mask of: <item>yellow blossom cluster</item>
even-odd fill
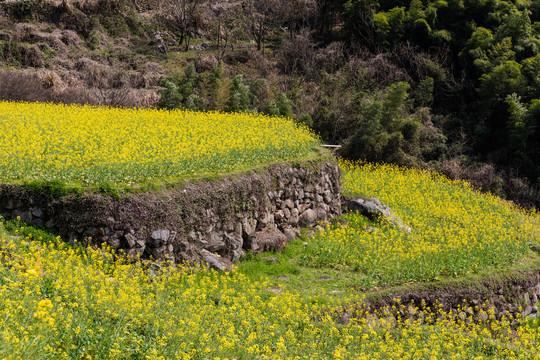
[[[37,103],[0,102],[0,172],[2,181],[39,180],[60,180],[71,183],[94,184],[106,181],[125,184],[155,179],[159,180],[200,175],[207,173],[234,171],[246,167],[306,156],[319,142],[311,132],[287,119],[260,115],[207,112],[143,110],[71,105],[60,105]]]
[[[423,280],[437,280],[442,277],[455,276],[476,272],[483,268],[509,265],[527,256],[540,239],[540,215],[521,211],[511,204],[489,194],[481,194],[470,187],[467,183],[452,181],[440,174],[431,171],[401,168],[393,165],[357,164],[342,162],[341,167],[344,173],[342,181],[344,190],[353,196],[375,197],[392,209],[413,230],[408,232],[383,221],[377,224],[369,223],[364,217],[352,214],[347,217],[348,223],[328,230],[311,239],[301,259],[307,265],[345,265],[365,275],[363,285],[392,284]]]

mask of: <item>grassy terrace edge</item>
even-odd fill
[[[160,189],[184,187],[189,184],[194,184],[206,181],[220,181],[226,178],[244,174],[260,173],[270,166],[281,164],[301,164],[309,162],[321,163],[324,162],[336,163],[336,159],[328,149],[318,146],[310,151],[307,156],[297,158],[285,159],[252,165],[247,165],[240,167],[228,172],[218,172],[197,174],[188,176],[181,176],[165,179],[154,179],[129,185],[125,184],[115,184],[106,181],[92,185],[85,185],[78,183],[68,183],[58,180],[14,181],[8,182],[0,180],[0,184],[18,186],[31,193],[50,198],[59,198],[70,193],[75,193],[80,194],[86,192],[98,193],[115,197],[120,197],[124,194],[145,192],[150,191],[159,191]]]

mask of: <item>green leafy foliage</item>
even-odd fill
[[[173,109],[202,110],[206,107],[203,100],[197,93],[197,86],[201,80],[200,76],[196,71],[193,63],[191,63],[185,70],[183,75],[181,76],[177,73],[170,75],[162,81],[163,90],[160,89],[161,99],[158,103],[158,107],[171,110]]]
[[[341,153],[348,158],[355,159],[364,159],[370,161],[389,161],[400,164],[419,165],[418,161],[429,160],[432,150],[432,146],[444,147],[444,137],[421,123],[417,115],[408,111],[411,104],[407,103],[409,84],[405,82],[391,84],[383,100],[376,100],[366,105],[362,104],[357,108],[361,115],[353,136]],[[428,134],[432,135],[430,141],[425,141]]]
[[[249,110],[251,102],[250,90],[248,86],[244,84],[242,75],[236,75],[232,80],[230,91],[230,95],[226,105],[226,110],[232,112],[243,112]]]
[[[31,181],[24,184],[23,187],[26,190],[39,196],[51,199],[59,198],[64,196],[68,194],[69,190],[67,186],[63,181],[59,180],[34,180],[36,181]]]

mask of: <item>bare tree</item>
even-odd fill
[[[214,20],[211,27],[216,39],[218,49],[220,49],[220,53],[218,57],[218,61],[222,59],[228,46],[232,48],[236,38],[236,34],[239,24],[242,23],[243,13],[239,3],[224,2],[219,0],[216,0],[209,6],[214,16]]]
[[[184,44],[186,51],[189,49],[191,39],[195,34],[200,24],[202,15],[201,6],[204,2],[204,0],[162,0],[159,4],[159,15],[163,20],[178,36],[179,43],[180,45]]]
[[[264,48],[266,37],[271,26],[275,24],[277,18],[278,10],[280,7],[280,0],[245,0],[242,5],[243,8],[246,15],[247,24],[250,32],[254,39],[257,45],[257,49],[264,52]]]
[[[277,18],[281,20],[282,25],[286,26],[289,31],[291,39],[303,29],[308,28],[314,25],[313,23],[317,15],[318,4],[316,0],[280,0],[277,9]]]

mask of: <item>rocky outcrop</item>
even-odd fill
[[[30,192],[20,185],[0,184],[0,214],[9,219],[18,217],[26,223],[44,227],[59,235],[66,241],[78,240],[94,246],[105,243],[131,256],[189,262],[203,261],[218,269],[229,269],[232,263],[250,251],[256,252],[283,248],[287,242],[299,235],[298,227],[311,227],[341,214],[340,185],[340,171],[336,163],[316,161],[276,164],[249,174],[236,174],[217,180],[195,182],[151,192],[141,193],[129,193],[119,199],[106,195],[93,193],[71,194],[55,199],[46,198],[42,194]]]
[[[351,211],[356,211],[360,214],[372,220],[377,220],[382,219],[406,232],[411,232],[411,228],[403,223],[403,222],[389,207],[376,198],[358,198],[347,201],[346,206],[346,210]]]

